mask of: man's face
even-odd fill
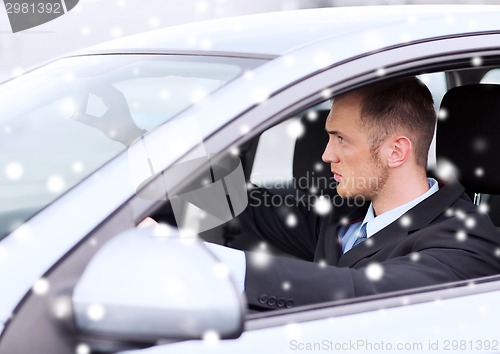
[[[378,152],[371,152],[369,135],[361,122],[361,115],[360,100],[358,96],[350,94],[335,102],[326,121],[325,128],[329,135],[329,140],[322,157],[323,161],[330,164],[334,179],[338,182],[337,191],[340,196],[350,198],[361,196],[367,199],[372,199],[385,184],[388,178],[389,168],[381,159]]]

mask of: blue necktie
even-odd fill
[[[358,237],[355,241],[351,249],[355,247],[367,239],[366,223],[364,223],[359,231],[359,233]]]

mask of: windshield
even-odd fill
[[[247,70],[262,64],[262,60],[237,58],[167,55],[100,55],[65,58],[0,85],[0,168],[0,239],[121,152],[134,140],[168,120]]]

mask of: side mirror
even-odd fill
[[[82,334],[132,342],[153,343],[161,339],[200,339],[209,331],[214,331],[222,338],[236,338],[242,333],[244,321],[245,303],[244,296],[240,294],[229,275],[228,267],[218,262],[198,238],[179,238],[177,229],[164,225],[154,228],[132,229],[119,234],[102,247],[88,265],[74,289],[72,300],[73,304],[73,315],[78,332]]]

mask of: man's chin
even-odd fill
[[[352,200],[358,198],[366,198],[366,196],[362,193],[350,190],[347,190],[338,185],[336,189],[339,196],[345,199],[350,199]]]

